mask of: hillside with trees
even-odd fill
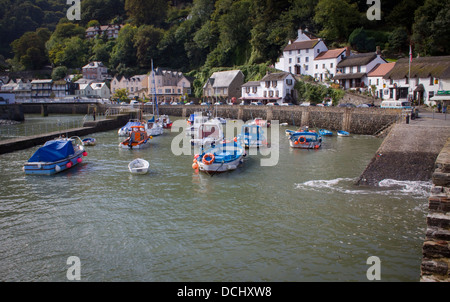
[[[65,16],[68,6],[65,1],[47,0],[0,0],[0,24],[1,54],[12,70],[39,69],[46,65],[67,67],[68,72],[80,68],[91,60],[99,60],[105,63],[113,74],[129,76],[149,71],[152,59],[157,66],[181,70],[197,77],[216,68],[223,68],[253,66],[262,72],[275,63],[288,41],[296,38],[298,27],[304,28],[324,39],[329,48],[350,45],[354,51],[371,52],[379,45],[386,57],[394,59],[408,55],[410,43],[416,56],[450,55],[450,1],[420,0],[381,1],[381,20],[369,21],[366,14],[369,7],[365,1],[351,0],[174,0],[81,0],[81,21],[68,21]],[[103,36],[93,39],[85,38],[85,30],[91,25],[124,24],[117,39],[109,39]]]

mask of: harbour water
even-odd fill
[[[25,176],[21,168],[37,147],[0,156],[0,281],[67,281],[68,257],[73,256],[80,258],[81,281],[285,281],[367,281],[368,257],[375,256],[381,260],[381,281],[418,281],[420,276],[421,251],[426,225],[427,198],[432,182],[402,182],[385,180],[376,188],[355,186],[354,182],[364,169],[383,140],[371,136],[325,137],[322,148],[317,150],[300,150],[290,148],[284,132],[286,128],[280,127],[279,160],[277,165],[266,167],[260,165],[261,154],[247,156],[243,166],[232,172],[213,176],[200,174],[191,168],[193,156],[171,154],[171,142],[179,133],[167,131],[163,136],[153,138],[151,148],[140,150],[118,149],[119,138],[116,131],[96,133],[97,146],[87,147],[88,155],[81,164],[70,170],[54,176]],[[130,175],[127,166],[129,162],[139,157],[150,161],[150,172],[145,175]],[[49,116],[46,120],[61,118]]]

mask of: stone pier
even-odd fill
[[[425,282],[450,282],[450,137],[444,147],[437,157],[434,172],[432,176],[432,180],[433,184],[428,202],[428,209],[426,238],[423,247],[423,257],[421,267],[421,277],[420,281]]]

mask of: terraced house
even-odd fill
[[[150,74],[148,78],[148,95],[152,100],[154,96],[159,102],[175,102],[184,101],[187,97],[191,95],[192,91],[191,87],[192,85],[191,80],[186,77],[182,72],[173,70],[160,68],[158,67],[152,72]]]

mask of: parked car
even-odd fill
[[[270,102],[265,105],[267,106],[278,106],[280,105],[276,102]]]
[[[264,105],[260,102],[251,102],[250,105],[255,105],[259,106]]]
[[[194,103],[192,100],[191,102],[185,103],[185,105],[194,105]]]
[[[221,102],[218,102],[214,103],[214,105],[221,105],[225,104]]]
[[[307,107],[305,106],[310,106],[310,103],[308,102],[304,102],[301,104],[299,105],[302,106]]]
[[[293,104],[291,103],[283,103],[279,106],[293,106]]]
[[[167,102],[164,102],[160,103],[160,105],[169,105],[171,104]]]
[[[201,106],[207,106],[211,104],[207,102],[203,102],[202,101]]]
[[[355,105],[351,103],[341,103],[343,104],[339,104],[338,107],[343,107],[356,108],[356,105]]]

